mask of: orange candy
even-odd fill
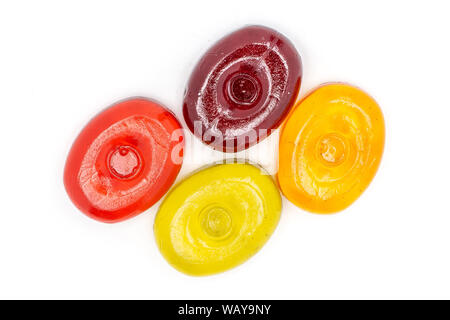
[[[384,147],[385,131],[383,115],[377,103],[367,94],[358,88],[345,84],[325,84],[316,89],[296,105],[287,118],[280,135],[278,182],[283,193],[294,204],[308,211],[319,213],[333,213],[344,209],[354,202],[365,190],[375,175],[380,163]]]

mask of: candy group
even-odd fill
[[[362,194],[376,174],[383,153],[385,134],[383,115],[377,103],[366,93],[355,87],[340,83],[322,85],[310,93],[294,106],[300,87],[302,72],[301,59],[293,44],[283,35],[267,27],[249,26],[238,30],[223,38],[206,52],[193,71],[187,85],[183,103],[183,115],[188,129],[203,142],[216,150],[224,152],[239,152],[256,144],[281,125],[279,145],[279,170],[276,176],[281,193],[290,201],[304,210],[319,213],[332,213],[345,209]],[[99,221],[111,223],[128,219],[150,208],[169,191],[181,168],[184,150],[184,137],[181,126],[174,114],[154,101],[143,98],[133,98],[118,103],[103,111],[90,121],[76,139],[68,155],[64,172],[64,185],[71,200],[80,211]],[[154,235],[161,254],[175,269],[190,275],[209,275],[225,271],[244,262],[261,249],[274,231],[280,218],[281,208],[281,196],[273,179],[263,168],[236,159],[233,163],[215,164],[196,172],[184,179],[170,191],[160,206],[154,222]]]
[[[155,219],[154,230],[157,244],[162,254],[172,266],[185,273],[193,275],[207,275],[224,271],[240,264],[249,258],[261,248],[273,232],[279,220],[281,209],[281,197],[273,179],[259,168],[252,165],[235,163],[216,165],[197,172],[183,181],[171,191],[162,203]]]

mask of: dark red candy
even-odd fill
[[[235,152],[243,150],[255,144],[270,134],[270,130],[279,126],[295,102],[300,88],[302,72],[301,59],[293,44],[281,34],[271,29],[260,26],[251,26],[240,29],[223,38],[207,51],[198,63],[193,72],[188,83],[183,104],[183,112],[186,123],[190,130],[205,143],[217,150],[228,152]]]

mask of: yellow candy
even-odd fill
[[[356,200],[368,186],[377,171],[382,155],[384,146],[385,130],[383,115],[377,103],[368,95],[358,88],[344,84],[328,84],[318,88],[297,104],[291,112],[286,121],[280,135],[279,164],[278,181],[283,194],[293,203],[306,210],[319,213],[333,213],[344,209]]]
[[[262,169],[249,164],[232,163],[215,165],[195,173],[184,180],[171,191],[162,203],[155,219],[154,230],[157,244],[163,256],[173,267],[184,273],[191,275],[209,275],[225,271],[244,262],[257,252],[269,238],[277,226],[280,217],[281,207],[281,198],[278,190],[271,177],[263,172]]]

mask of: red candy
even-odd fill
[[[95,219],[105,222],[118,222],[134,216],[149,208],[163,196],[173,183],[181,167],[183,148],[183,136],[179,122],[171,112],[154,102],[141,98],[137,98],[121,102],[105,110],[92,119],[79,135],[73,145],[67,158],[64,175],[64,182],[66,190],[74,204],[85,214]]]
[[[217,150],[228,152],[235,152],[243,150],[255,144],[270,134],[270,130],[279,126],[295,102],[300,86],[302,73],[301,58],[289,40],[279,33],[269,28],[258,26],[251,26],[238,30],[222,39],[206,52],[198,63],[191,76],[186,90],[183,107],[183,112],[186,123],[190,130],[205,143]]]

